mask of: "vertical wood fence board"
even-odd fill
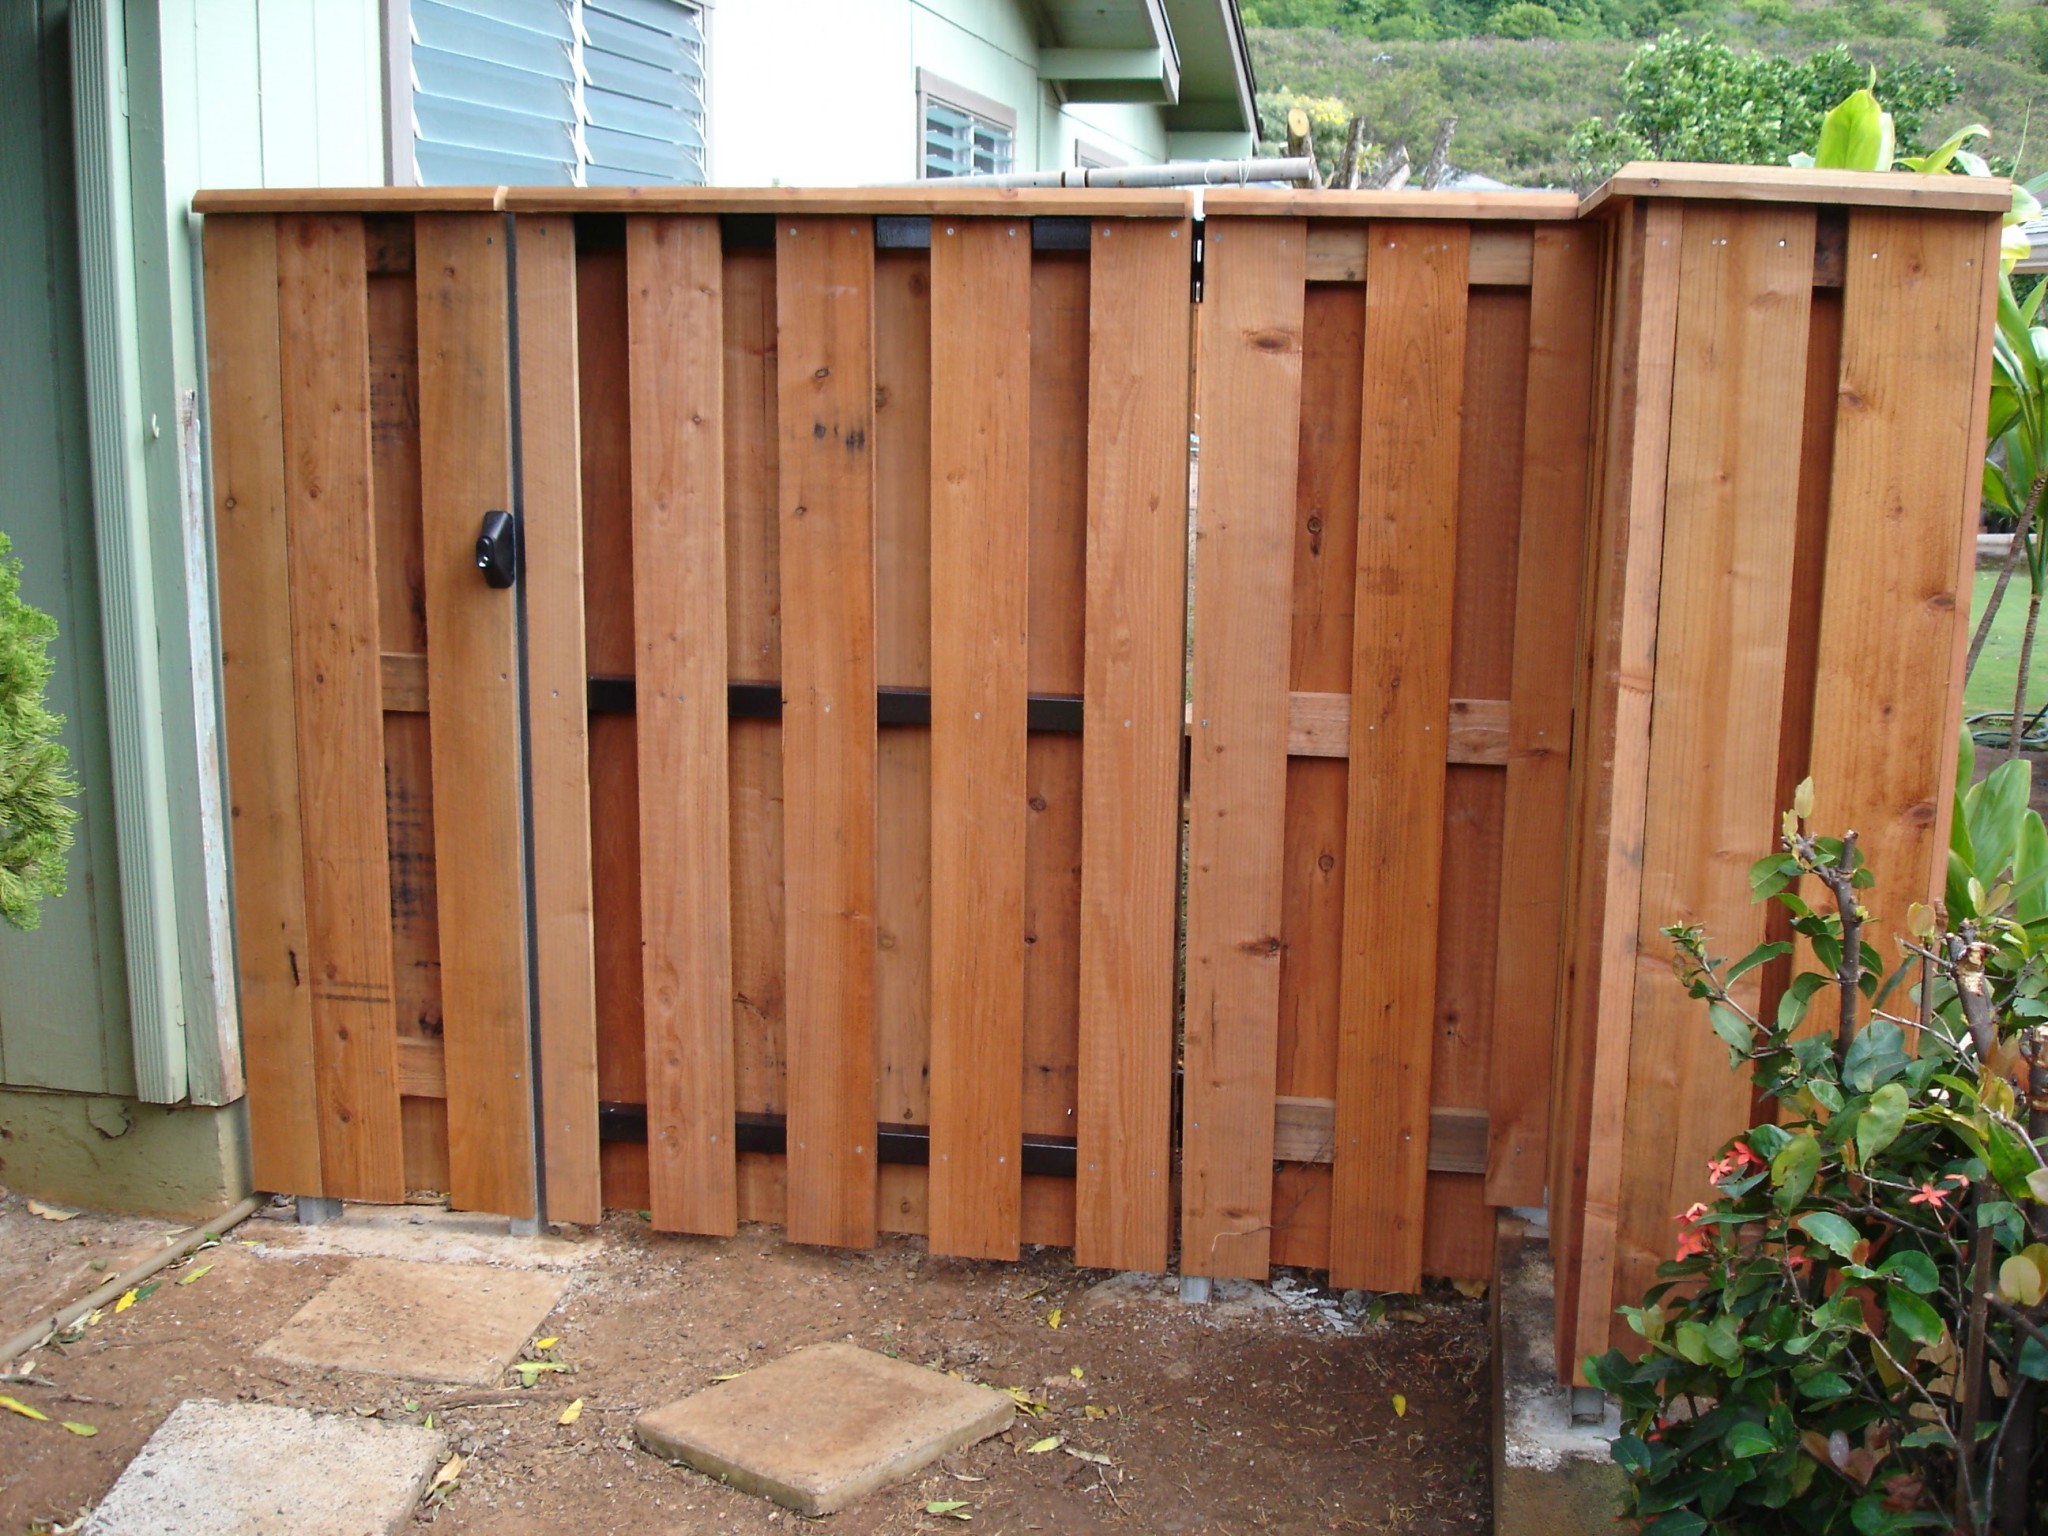
[[[384,221],[371,245],[368,299],[372,449],[371,488],[376,541],[380,645],[384,653],[419,659],[422,688],[426,645],[418,399],[417,310],[410,216]],[[387,695],[383,726],[385,807],[391,894],[395,1023],[401,1051],[429,1050],[439,1067],[443,1038],[438,915],[433,853],[433,799],[429,716],[422,711],[396,710]],[[447,1188],[446,1104],[426,1108],[411,1097],[402,1099],[407,1189]]]
[[[1815,288],[1810,307],[1796,524],[1790,576],[1789,614],[1775,806],[1791,807],[1799,783],[1809,772],[1828,537],[1828,525],[1839,396],[1843,307],[1841,289]],[[1760,970],[1759,1017],[1773,1017],[1796,966],[1810,959],[1791,953],[1766,963]],[[1791,913],[1775,900],[1766,907],[1765,939],[1774,942],[1792,942]],[[1802,882],[1801,895],[1825,908],[1828,899],[1818,882]],[[1810,1014],[1805,1029],[1827,1028],[1825,1007]]]
[[[1534,232],[1516,601],[1501,866],[1505,873],[1500,901],[1490,1067],[1487,1199],[1493,1205],[1533,1206],[1544,1201],[1553,1026],[1559,966],[1570,790],[1570,743],[1581,563],[1585,543],[1593,386],[1593,348],[1601,246],[1597,228],[1543,225]]]
[[[1628,213],[1615,308],[1620,317],[1606,404],[1601,531],[1587,552],[1595,593],[1578,762],[1612,764],[1605,775],[1589,772],[1573,831],[1583,858],[1582,892],[1591,921],[1581,918],[1569,1006],[1585,1052],[1584,1109],[1574,1107],[1571,1146],[1584,1148],[1582,1166],[1574,1171],[1580,1239],[1570,1348],[1559,1352],[1576,1374],[1581,1358],[1606,1348],[1612,1314],[1641,889],[1659,600],[1665,536],[1665,498],[1676,353],[1682,208],[1656,202]]]
[[[1204,450],[1197,506],[1182,1133],[1182,1273],[1265,1279],[1269,1269],[1276,1062],[1278,1040],[1287,770],[1286,758],[1293,536],[1292,506],[1272,492],[1296,481],[1307,231],[1305,220],[1210,220],[1205,237],[1205,302],[1196,313],[1203,346],[1196,398]]]
[[[1986,414],[1974,404],[1977,414],[1954,448],[1964,460],[1959,476],[1962,525],[1966,535],[1959,544],[1955,582],[1961,622],[1953,638],[1943,740],[1957,743],[1962,725],[1971,604],[1966,597],[1974,591],[1975,547],[1974,533],[1981,508],[1981,478],[1985,449]],[[1997,311],[2001,287],[1987,275],[1979,276],[1978,348],[1969,400],[1979,404],[1989,399],[1993,376]],[[1949,845],[1959,761],[1945,757],[1937,779],[1936,812],[1931,843],[1936,851]],[[2003,231],[1999,221],[1986,221],[1980,231],[1985,250],[1974,270],[1985,275],[1999,264]],[[1936,874],[1936,890],[1940,890],[1941,874]],[[1944,862],[1937,851],[1937,867]]]
[[[1814,828],[1831,836],[1852,828],[1877,882],[1865,899],[1873,917],[1865,936],[1891,967],[1909,903],[1938,901],[1947,870],[1933,837],[1958,742],[1947,708],[1953,646],[1969,619],[1971,585],[1958,585],[1960,545],[1975,533],[1960,509],[1973,504],[1982,460],[1963,461],[1954,443],[1981,439],[1983,399],[1970,393],[1984,333],[1978,271],[1984,259],[1984,232],[1978,219],[1861,208],[1850,213],[1844,288],[1839,394],[1810,756],[1815,792]],[[1936,523],[1926,515],[1930,506],[1959,509]]]
[[[374,515],[370,501],[371,450],[368,372],[367,272],[361,220],[346,216],[288,215],[278,225],[279,333],[296,730],[307,911],[307,971],[311,985],[323,1192],[329,1198],[394,1201],[403,1198],[403,1145],[397,1077],[388,856],[385,823]]]
[[[778,555],[775,265],[773,251],[734,251],[725,255],[724,380],[728,664],[739,681],[778,681],[781,667]],[[781,728],[778,721],[737,720],[730,722],[732,1019],[734,1032],[736,1108],[744,1112],[783,1112],[785,1047]]]
[[[1365,291],[1362,286],[1309,286],[1305,303],[1302,398],[1295,505],[1291,678],[1292,690],[1350,693],[1364,378]],[[1345,816],[1348,764],[1342,759],[1299,759],[1289,762],[1277,1088],[1285,1095],[1336,1097],[1336,1023],[1340,1009]]]
[[[1370,225],[1364,405],[1347,821],[1347,861],[1330,1263],[1331,1284],[1412,1291],[1421,1278],[1437,935],[1452,616],[1447,600],[1456,565],[1459,406],[1463,388],[1469,233],[1465,226],[1388,222]]]
[[[579,250],[577,260],[577,373],[583,519],[585,663],[591,675],[630,675],[635,668],[630,412],[626,254],[622,242]],[[594,987],[596,1005],[598,1093],[601,1102],[646,1102],[641,936],[637,736],[633,716],[598,714],[589,719]],[[620,1144],[600,1145],[604,1205],[646,1209],[645,1148]],[[626,1167],[637,1162],[631,1186],[618,1182]]]
[[[1531,296],[1527,288],[1493,287],[1472,290],[1467,303],[1463,381],[1459,409],[1456,565],[1451,594],[1450,692],[1455,699],[1508,699],[1519,624],[1515,576],[1520,536]],[[1484,1110],[1488,1104],[1494,1034],[1496,949],[1503,882],[1504,765],[1453,762],[1445,771],[1429,1104]],[[1424,1234],[1444,1252],[1470,1252],[1491,1242],[1492,1221],[1481,1203],[1454,1199],[1441,1205],[1453,1221],[1470,1214],[1479,1227],[1468,1234]]]
[[[931,258],[931,429],[929,586],[931,621],[931,1042],[929,1234],[932,1252],[987,1258],[1016,1258],[1020,1236],[1024,978],[1031,387],[1031,225],[1023,219],[934,219]]]
[[[780,555],[782,595],[784,805],[788,1025],[788,1236],[796,1242],[862,1247],[874,1241],[876,1187],[874,1057],[876,864],[873,381],[874,252],[871,220],[855,218],[779,217],[776,224],[777,258]]]
[[[1166,1265],[1171,1214],[1170,1136],[1178,866],[1178,790],[1184,695],[1183,628],[1186,570],[1189,226],[1186,221],[1150,220],[1091,226],[1085,769],[1084,773],[1076,1261],[1086,1266],[1157,1271]]]
[[[1672,1250],[1674,1214],[1708,1191],[1704,1165],[1726,1136],[1748,1123],[1749,1084],[1727,1068],[1725,1049],[1673,973],[1662,925],[1680,922],[1702,924],[1720,952],[1741,956],[1763,938],[1763,910],[1751,900],[1747,869],[1775,836],[1780,710],[1788,626],[1814,228],[1811,208],[1731,209],[1695,203],[1685,209],[1680,261],[1679,369],[1672,393],[1662,592],[1659,601],[1635,996],[1624,1129],[1626,1145],[1614,1295],[1618,1300],[1641,1295]],[[1761,980],[1752,972],[1733,991],[1753,1007]]]
[[[1029,687],[1032,692],[1077,695],[1083,693],[1087,493],[1089,266],[1086,252],[1040,254],[1032,264],[1029,609]],[[1083,741],[1069,733],[1037,733],[1027,743],[1023,1095],[1022,1130],[1029,1135],[1072,1136],[1077,1102],[1081,833]]]
[[[588,729],[578,397],[574,225],[566,216],[526,216],[517,222],[521,501],[526,562],[528,632],[526,694],[530,726],[536,961],[545,1214],[552,1220],[593,1224],[602,1219],[599,1157]]]
[[[929,688],[932,681],[932,387],[931,260],[922,250],[886,250],[875,256],[874,324],[875,638],[876,681],[883,687]],[[927,728],[885,729],[878,734],[876,773],[876,924],[875,1053],[879,1116],[883,1121],[923,1125],[930,1121],[933,908],[931,894],[933,845],[932,736]]]
[[[513,591],[489,589],[476,569],[474,546],[483,511],[513,504],[505,223],[495,215],[433,215],[417,219],[422,489],[438,899],[449,1112],[450,1196],[455,1206],[527,1217],[535,1214],[532,1069],[528,980],[517,613]]]
[[[208,219],[204,235],[213,468],[216,570],[222,591],[233,595],[221,610],[222,681],[234,864],[238,992],[249,1103],[252,1172],[257,1188],[316,1196],[323,1194],[312,1004],[309,987],[305,870],[294,715],[293,626],[286,529],[286,471],[283,457],[277,223],[268,216]]]
[[[723,481],[722,237],[715,217],[634,216],[627,221],[628,313],[633,490],[637,740],[641,799],[641,890],[650,1209],[656,1229],[728,1235],[737,1229],[730,914],[725,503]]]

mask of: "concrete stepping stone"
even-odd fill
[[[386,1536],[408,1528],[418,1499],[448,1451],[442,1435],[416,1427],[264,1404],[226,1404],[202,1399],[185,1401],[161,1424],[88,1519],[83,1536]]]
[[[304,1365],[474,1386],[493,1386],[559,1300],[569,1281],[567,1273],[359,1258],[301,1308],[259,1351],[264,1355]]]
[[[825,1343],[801,1348],[760,1369],[641,1414],[635,1425],[640,1440],[648,1449],[811,1517],[830,1514],[883,1487],[910,1477],[937,1459],[1002,1431],[1011,1423],[1016,1407],[1009,1396],[844,1343]]]

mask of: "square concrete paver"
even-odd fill
[[[560,1299],[570,1277],[563,1273],[360,1258],[308,1302],[259,1351],[265,1355],[307,1365],[476,1386],[493,1385]]]
[[[88,1520],[84,1536],[385,1536],[408,1527],[419,1496],[448,1451],[442,1435],[413,1426],[319,1414],[283,1406],[185,1401],[159,1426]]]
[[[1005,1429],[1013,1419],[1014,1402],[1006,1395],[840,1342],[808,1346],[734,1380],[643,1413],[636,1423],[637,1436],[648,1448],[809,1516],[827,1515],[886,1485],[909,1477],[936,1459]]]

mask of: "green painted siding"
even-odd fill
[[[0,8],[0,375],[18,383],[0,417],[0,520],[23,563],[24,593],[59,622],[52,704],[67,718],[66,739],[84,792],[68,892],[45,907],[42,928],[26,936],[0,928],[0,1079],[22,1085],[116,1093],[133,1091],[133,1074],[123,968],[90,481],[82,423],[85,402],[73,188],[66,0],[21,0]]]

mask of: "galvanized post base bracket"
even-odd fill
[[[536,1216],[523,1218],[513,1217],[508,1219],[508,1228],[511,1236],[517,1238],[537,1238],[541,1232],[540,1219]]]
[[[295,1198],[296,1222],[302,1226],[312,1226],[340,1220],[344,1213],[342,1200],[338,1198],[299,1196]]]
[[[1194,1304],[1205,1304],[1211,1301],[1213,1288],[1212,1278],[1205,1276],[1181,1275],[1179,1282],[1180,1299],[1183,1303]]]

